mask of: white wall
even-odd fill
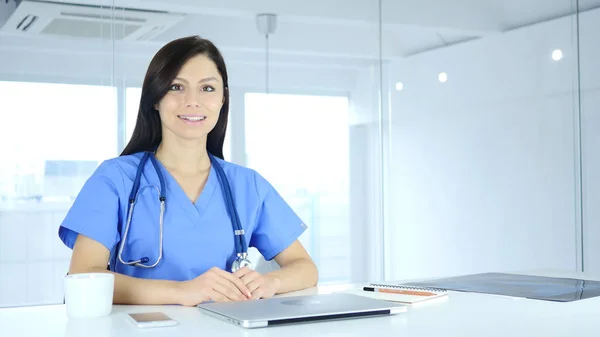
[[[583,190],[583,202],[584,238],[583,243],[584,271],[596,272],[600,271],[600,66],[598,62],[600,58],[600,43],[596,34],[600,28],[600,11],[594,11],[581,17],[580,23],[581,75],[584,90],[581,95],[582,130]]]
[[[392,181],[387,232],[396,243],[389,258],[395,260],[388,278],[397,279],[432,277],[490,271],[511,271],[549,268],[571,270],[578,269],[579,173],[577,147],[577,61],[574,18],[568,17],[413,56],[393,64],[391,81],[403,81],[405,90],[392,94],[393,124],[390,177]],[[600,233],[599,215],[591,201],[598,200],[598,153],[598,118],[592,116],[593,103],[598,101],[598,79],[582,77],[586,91],[584,103],[586,126],[584,168],[586,183],[587,256],[599,253],[598,240],[588,235]],[[591,44],[592,32],[599,29],[600,11],[581,14],[582,24]],[[581,60],[597,73],[598,49],[582,48]],[[565,56],[560,62],[551,61],[550,54],[556,48],[562,49]],[[449,80],[443,84],[436,80],[439,71],[447,71]],[[589,258],[590,265],[600,266],[600,258]]]
[[[600,107],[600,89],[595,90],[583,92],[581,100],[582,104],[582,144],[583,174],[583,202],[584,238],[583,243],[584,271],[595,272],[600,271]],[[600,46],[597,45],[595,51],[597,59],[600,59]],[[598,65],[589,63],[588,66],[598,68]],[[592,43],[598,43],[588,40]],[[581,76],[586,76],[585,73]]]

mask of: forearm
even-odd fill
[[[277,294],[290,292],[315,286],[318,281],[318,270],[314,263],[310,260],[301,258],[294,260],[283,266],[278,270],[267,273],[265,276],[272,277],[278,280]]]
[[[136,278],[121,274],[112,272],[102,268],[92,268],[88,272],[104,272],[114,274],[115,278],[113,302],[115,304],[163,305],[174,304],[180,304],[178,289],[178,282],[174,281],[145,279]]]

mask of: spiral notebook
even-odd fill
[[[447,296],[449,292],[445,289],[428,287],[420,287],[403,285],[381,284],[370,284],[370,285],[363,287],[363,293],[369,297],[389,301],[411,304],[422,302]]]

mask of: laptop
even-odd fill
[[[254,328],[289,324],[331,320],[359,318],[390,315],[407,312],[406,305],[378,300],[348,293],[334,293],[303,296],[285,297],[276,297],[265,299],[234,302],[213,302],[200,304],[196,307],[206,314],[245,328]]]

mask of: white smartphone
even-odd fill
[[[137,327],[142,328],[163,327],[174,326],[179,323],[162,312],[149,312],[147,313],[129,313],[128,316],[131,322],[135,324]]]

